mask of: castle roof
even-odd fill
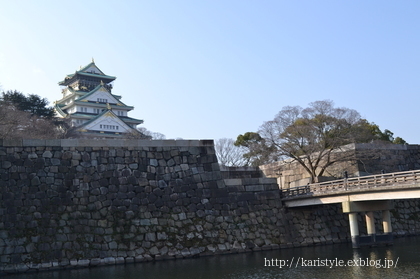
[[[122,117],[116,115],[109,107],[108,109],[102,112],[89,120],[78,127],[78,130],[86,130],[91,132],[96,131],[90,128],[96,124],[104,122],[109,123],[109,125],[116,124],[117,124],[121,127],[126,131],[132,131],[139,132],[131,127],[126,123],[134,123],[139,124],[143,123],[143,120],[136,119],[128,117],[124,117],[124,121],[121,119]],[[84,115],[86,114],[81,114],[77,113],[76,115]],[[120,132],[124,132],[119,130],[118,135]],[[74,116],[75,114],[71,115]]]
[[[117,78],[113,76],[111,76],[105,75],[96,65],[93,60],[92,62],[87,65],[74,73],[75,74],[70,74],[66,76],[64,80],[59,82],[59,85],[67,85],[69,81],[78,76],[80,76],[91,77],[99,79],[104,81],[103,82],[107,83],[111,82]]]
[[[133,108],[124,104],[121,100],[120,102],[121,96],[115,95],[109,92],[109,91],[103,84],[99,84],[99,85],[89,92],[81,96],[77,99],[74,101],[81,101],[87,98],[92,95],[96,92],[98,91],[102,91],[106,92],[109,97],[113,99],[114,102],[108,102],[114,104],[115,104],[119,106],[123,106]]]
[[[58,84],[62,85],[67,87],[62,90],[63,98],[55,102],[55,108],[57,116],[71,119],[71,125],[77,127],[77,130],[86,134],[97,135],[102,134],[106,137],[118,137],[124,134],[139,133],[135,128],[137,124],[142,124],[143,120],[130,117],[126,114],[135,107],[124,104],[121,100],[121,96],[112,94],[111,91],[113,86],[109,83],[116,79],[115,77],[106,75],[95,64],[93,61],[73,74],[67,75],[65,79]]]

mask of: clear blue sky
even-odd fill
[[[130,116],[145,120],[143,126],[152,131],[164,134],[169,138],[202,139],[236,138],[239,134],[256,130],[265,121],[271,120],[283,106],[292,105],[306,106],[311,101],[330,99],[338,106],[356,109],[362,116],[412,143],[420,143],[419,119],[420,91],[419,79],[420,69],[420,1],[284,1],[182,0],[158,1],[44,1],[0,0],[0,83],[3,90],[15,89],[47,98],[51,103],[61,98],[61,90],[57,83],[67,75],[88,64],[93,57],[98,67],[106,74],[116,76],[113,94],[122,95],[122,102],[135,107]]]

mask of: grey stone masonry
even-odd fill
[[[0,140],[0,274],[7,273],[105,265],[252,251],[348,241],[350,236],[347,217],[340,212],[341,208],[335,205],[286,211],[282,206],[279,189],[275,179],[263,178],[245,178],[223,179],[218,165],[212,140],[193,141],[105,140]],[[397,228],[403,232],[419,229],[416,223],[401,223]],[[400,216],[410,218],[418,212],[403,212]]]
[[[396,144],[376,142],[377,143],[360,143],[347,145],[334,152],[332,156],[341,156],[349,160],[339,161],[329,166],[324,173],[325,176],[318,178],[320,182],[343,178],[346,170],[348,177],[354,177],[368,175],[379,174],[383,172],[387,173],[420,169],[420,145],[416,144],[409,145],[407,144]],[[297,162],[293,160],[286,160],[259,166],[259,170],[267,177],[277,178],[281,188],[288,188],[307,185],[307,183],[311,183],[311,178],[307,171]]]

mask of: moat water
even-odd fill
[[[236,254],[184,259],[111,266],[106,266],[91,268],[8,275],[4,278],[17,279],[91,279],[105,279],[172,278],[195,279],[225,278],[242,279],[293,278],[379,278],[383,279],[392,278],[420,278],[420,236],[396,238],[393,246],[385,246],[369,248],[352,249],[350,244],[340,244],[254,252],[250,253]]]

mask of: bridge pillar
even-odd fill
[[[358,226],[357,213],[353,212],[349,213],[349,220],[350,230],[352,242],[352,247],[354,248],[358,248],[360,247],[359,242],[359,230]]]
[[[367,211],[369,212],[365,212],[366,223],[367,227],[367,233],[370,238],[370,242],[373,243],[377,242],[376,241],[376,234],[374,216],[374,212],[372,211]]]
[[[386,235],[387,239],[388,242],[392,242],[393,238],[392,233],[391,219],[390,210],[388,209],[382,211],[383,226],[384,234]]]
[[[358,201],[352,202],[350,201],[342,202],[343,213],[348,213],[349,215],[350,230],[351,234],[353,248],[358,248],[364,245],[375,245],[381,243],[392,244],[392,232],[390,214],[389,210],[393,208],[393,202],[385,200],[383,201]],[[359,233],[357,219],[357,212],[365,212],[368,236],[359,236]],[[382,211],[383,216],[383,220],[384,234],[382,235],[380,234],[376,235],[375,225],[374,220],[374,211]]]

